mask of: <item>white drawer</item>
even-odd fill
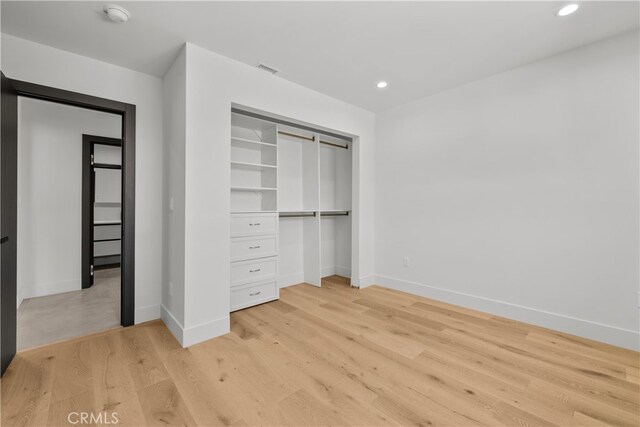
[[[231,288],[231,311],[237,310],[270,301],[278,298],[278,289],[276,281],[271,281],[247,285]]]
[[[247,283],[251,283],[276,277],[277,269],[277,257],[270,257],[261,259],[233,262],[231,264],[231,287]]]
[[[275,236],[260,236],[256,237],[247,237],[231,238],[231,261],[235,261],[251,259],[271,256],[275,256],[277,253],[277,245]]]
[[[252,235],[276,234],[277,228],[277,214],[231,214],[231,237],[251,236]]]

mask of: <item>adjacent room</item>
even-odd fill
[[[122,1],[114,4],[91,1],[0,1],[1,126],[0,131],[0,284],[1,426],[111,425],[392,426],[640,426],[640,1],[197,1]]]
[[[18,123],[18,206],[17,303],[18,307],[17,350],[25,350],[72,337],[105,330],[120,325],[120,271],[121,169],[121,120],[119,116],[30,98],[19,98]],[[93,243],[84,244],[86,238]],[[85,224],[92,224],[85,230]]]

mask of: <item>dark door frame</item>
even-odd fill
[[[16,241],[17,225],[17,135],[18,113],[18,96],[10,81],[4,74],[0,73],[1,97],[0,157],[1,161],[0,194],[1,211],[0,216],[0,296],[0,374],[3,374],[16,353],[17,313],[16,301],[17,287],[16,281],[17,257]]]
[[[122,116],[122,222],[121,226],[122,238],[121,261],[121,326],[130,326],[134,324],[135,316],[135,162],[136,106],[131,104],[32,83],[18,80],[9,79],[19,96],[32,98],[104,112],[116,114]]]
[[[82,139],[82,261],[82,289],[90,288],[94,282],[94,271],[96,268],[94,260],[94,219],[95,185],[95,168],[100,167],[112,169],[121,169],[121,165],[117,166],[111,165],[101,165],[93,162],[94,145],[102,145],[122,147],[122,139],[83,134]],[[121,228],[121,246],[122,244],[122,226]],[[122,222],[122,214],[120,219]],[[120,263],[116,265],[120,267]]]

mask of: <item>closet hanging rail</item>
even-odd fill
[[[288,132],[282,131],[278,131],[279,134],[293,137],[305,140],[314,142],[315,141],[315,137],[309,137]]]
[[[320,214],[322,216],[347,216],[349,215],[349,211],[321,211]]]
[[[285,218],[306,217],[314,217],[316,216],[316,212],[280,212],[278,217]]]
[[[306,136],[283,131],[278,131],[278,133],[284,135],[301,139],[308,141],[315,142],[315,135],[314,137],[310,137]],[[335,147],[345,149],[349,149],[348,145],[335,144],[335,143],[320,140],[319,142],[322,144],[329,145]]]
[[[342,145],[329,142],[320,140],[320,143],[323,144],[333,146],[338,148],[347,149],[348,149],[348,145]]]

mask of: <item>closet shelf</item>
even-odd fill
[[[94,203],[94,207],[119,207],[121,206],[121,202],[119,201],[95,201]]]
[[[92,164],[93,169],[94,168],[101,169],[114,169],[118,170],[122,169],[122,166],[117,164],[109,164],[99,163],[96,163]]]
[[[259,141],[243,138],[235,137],[231,137],[231,142],[234,143],[242,145],[251,144],[255,144],[259,146],[277,147],[277,144]]]
[[[99,243],[115,241],[121,241],[121,238],[119,237],[117,238],[113,238],[101,239],[97,239],[92,242],[96,243]]]
[[[234,167],[245,169],[258,170],[262,170],[277,169],[277,166],[273,165],[262,164],[252,163],[245,162],[231,161],[231,166]]]
[[[230,191],[277,191],[277,188],[265,187],[246,187],[232,186]]]
[[[96,221],[94,222],[94,226],[100,226],[117,225],[121,225],[121,221],[117,220],[115,221]]]

